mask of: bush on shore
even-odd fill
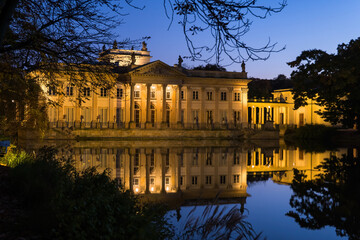
[[[15,197],[20,200],[26,214],[19,221],[17,226],[13,226],[12,232],[19,231],[43,238],[56,239],[161,239],[170,238],[173,234],[172,228],[164,218],[166,209],[157,205],[140,205],[138,199],[130,192],[122,190],[115,180],[110,179],[108,172],[98,173],[94,167],[81,172],[76,171],[70,161],[66,159],[55,159],[55,149],[46,148],[41,150],[34,161],[23,161],[12,168],[9,175],[10,179],[10,188]]]

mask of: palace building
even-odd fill
[[[252,124],[259,125],[264,124],[267,122],[271,122],[276,125],[282,126],[303,126],[307,124],[321,124],[330,126],[331,124],[327,122],[322,118],[316,112],[322,109],[322,107],[318,105],[314,101],[308,100],[307,105],[299,108],[295,110],[293,97],[291,89],[282,89],[273,91],[273,98],[269,99],[248,99],[248,122]]]
[[[170,66],[160,61],[150,62],[151,56],[144,42],[143,48],[139,50],[127,50],[119,49],[115,46],[111,49],[105,50],[100,54],[99,61],[118,66],[121,70],[116,73],[112,73],[107,77],[112,81],[116,81],[115,86],[111,88],[95,88],[88,86],[78,90],[75,86],[68,85],[66,76],[58,80],[62,83],[55,92],[52,88],[44,89],[49,100],[61,102],[61,106],[49,107],[49,119],[51,127],[112,128],[139,128],[154,129],[172,128],[205,129],[228,128],[240,128],[247,120],[247,85],[250,81],[247,77],[244,64],[241,72],[210,71],[198,70],[188,70],[181,67],[182,60],[180,56],[178,65]],[[80,105],[78,99],[80,93],[85,99]],[[56,94],[60,92],[64,94]]]

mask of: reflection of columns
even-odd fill
[[[145,167],[146,169],[146,185],[145,194],[146,194],[150,193],[149,188],[150,182],[150,178],[149,180],[150,176],[149,177],[150,173],[150,165],[151,153],[151,149],[145,149],[146,159]]]
[[[178,88],[178,94],[177,94],[178,99],[177,110],[178,108],[177,117],[177,121],[178,125],[182,124],[181,115],[182,110],[181,107],[182,107],[181,104],[182,99],[181,98],[181,87],[183,86],[179,85],[177,86]]]
[[[228,167],[228,171],[227,176],[228,174],[228,179],[227,188],[230,189],[232,188],[231,179],[232,181],[231,175],[232,177],[232,169],[233,161],[231,161],[228,157],[227,161]],[[236,151],[234,150],[233,154],[236,154]],[[230,149],[226,152],[231,153],[229,150],[230,150]],[[230,156],[232,155],[230,154],[229,154]]]
[[[160,193],[166,193],[165,186],[165,165],[167,154],[167,149],[161,149],[161,160],[162,158],[161,167],[161,188]]]
[[[205,160],[204,162],[205,154],[202,152],[200,152],[199,155],[200,172],[200,177],[199,182],[201,190],[203,187],[204,189],[204,170]]]
[[[135,85],[134,83],[130,83],[130,121],[129,126],[130,128],[134,127],[131,125],[134,125],[135,127],[134,120],[134,85]]]
[[[218,148],[216,153],[217,153],[214,158],[214,188],[216,189],[220,186],[218,185],[219,179],[219,173],[218,173],[220,157],[221,157],[221,153],[220,148],[219,150]]]
[[[180,186],[181,180],[181,164],[183,161],[183,153],[178,153],[177,156],[178,156],[178,160],[177,177],[178,177],[177,182],[177,191],[180,192],[181,192],[181,184]]]
[[[162,127],[166,127],[166,90],[167,84],[162,84],[163,95],[162,110]]]
[[[133,192],[133,186],[134,182],[133,177],[134,170],[133,165],[133,159],[134,155],[129,148],[129,188],[130,192]]]
[[[233,115],[233,106],[232,108],[233,100],[233,87],[229,87],[228,90],[229,95],[228,98],[228,122],[229,124],[233,123],[234,118]]]
[[[215,99],[214,97],[215,103],[215,114],[214,118],[215,126],[217,126],[218,128],[219,124],[219,88],[215,88]]]
[[[152,126],[150,122],[151,122],[150,115],[151,117],[150,110],[150,90],[151,84],[147,83],[149,84],[146,84],[147,91],[146,98],[147,96],[146,103],[146,122],[145,127],[148,128]]]

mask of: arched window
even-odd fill
[[[134,110],[134,121],[136,125],[136,127],[139,127],[140,125],[140,105],[137,103],[135,103]]]

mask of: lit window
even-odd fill
[[[56,94],[56,87],[49,87],[48,91],[48,95],[53,96],[57,95]]]
[[[226,92],[221,92],[221,101],[226,101]]]
[[[184,91],[181,91],[181,99],[184,100]]]
[[[169,91],[167,91],[166,94],[166,98],[169,99],[171,98],[171,95]]]
[[[139,90],[135,90],[134,93],[134,97],[136,98],[140,98],[140,91]]]
[[[139,184],[139,178],[134,178],[133,181],[134,179],[133,184],[133,185],[138,186]]]
[[[151,91],[150,94],[151,99],[155,99],[156,97],[155,91]]]
[[[119,88],[117,88],[117,98],[119,99],[123,98],[123,89]]]
[[[165,184],[168,185],[170,184],[170,179],[171,178],[167,177],[165,179]]]
[[[212,101],[213,99],[213,92],[207,92],[207,99],[208,101]]]
[[[197,166],[198,164],[198,153],[194,153],[193,155],[193,159],[192,164],[193,166]]]
[[[239,183],[240,181],[240,175],[233,175],[234,184],[235,183]]]
[[[212,177],[210,176],[206,176],[205,179],[205,184],[210,185],[212,182]]]
[[[155,183],[155,179],[154,178],[150,178],[150,185],[154,185]]]
[[[234,95],[234,101],[240,101],[240,93],[239,92],[235,92]]]
[[[71,86],[67,86],[66,91],[66,95],[69,96],[73,96],[73,87]]]
[[[100,91],[100,96],[102,97],[106,97],[107,95],[107,89],[105,88],[101,88]]]
[[[88,87],[84,87],[83,92],[83,93],[85,97],[89,97],[90,95],[90,88]]]
[[[197,185],[197,176],[192,176],[192,185]]]
[[[233,164],[235,165],[239,165],[240,163],[240,158],[239,153],[238,155],[235,151],[234,153],[233,160]]]
[[[220,184],[226,184],[226,176],[225,175],[221,175],[220,178]]]
[[[207,153],[206,164],[206,165],[211,166],[212,164],[212,154],[211,153]]]
[[[193,100],[198,100],[199,95],[198,97],[198,91],[193,91]]]

